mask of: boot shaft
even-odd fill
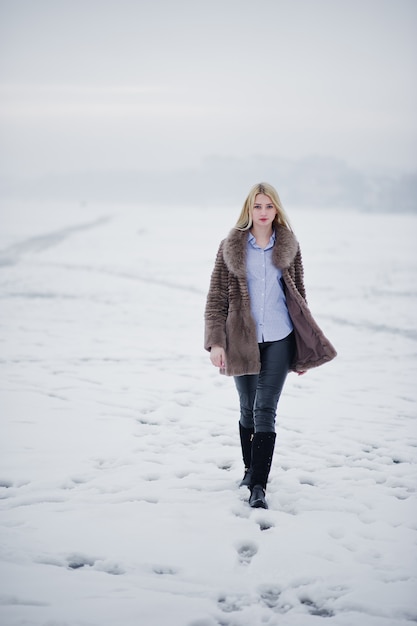
[[[252,428],[250,429],[243,427],[239,421],[239,431],[243,461],[245,469],[249,469],[251,465],[252,453],[252,439],[254,435],[254,429]]]
[[[276,432],[260,432],[254,434],[252,442],[252,467],[251,486],[260,485],[265,489],[270,471],[276,439]]]

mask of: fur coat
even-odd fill
[[[232,376],[260,373],[260,360],[255,323],[251,310],[246,274],[246,261],[248,232],[233,229],[220,245],[211,278],[205,311],[205,337],[204,346],[209,352],[214,345],[223,347],[225,351],[225,368],[222,373]],[[292,232],[284,226],[276,226],[276,239],[272,254],[273,263],[281,270],[288,310],[293,323],[296,348],[291,370],[303,371],[316,367],[333,359],[336,355],[336,351],[315,321],[307,305],[303,276],[303,268],[301,254],[298,242]]]

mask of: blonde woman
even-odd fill
[[[210,283],[205,312],[205,349],[209,351],[212,364],[225,374],[234,377],[240,404],[239,431],[245,472],[241,485],[250,487],[249,505],[254,508],[268,508],[265,493],[276,439],[275,426],[277,406],[288,373],[291,369],[299,374],[329,361],[336,356],[336,351],[315,322],[307,305],[300,248],[281,203],[277,191],[269,183],[260,183],[252,187],[245,201],[236,225],[220,245]]]

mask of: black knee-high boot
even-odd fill
[[[244,428],[239,421],[239,430],[243,461],[245,470],[244,476],[239,486],[245,486],[249,487],[251,482],[251,478],[252,444],[252,440],[254,433],[254,428]]]
[[[254,434],[252,442],[252,472],[250,486],[251,494],[249,503],[252,508],[268,508],[265,498],[265,490],[271,466],[275,444],[276,437],[276,433],[272,432],[260,432]]]

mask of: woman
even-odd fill
[[[281,204],[277,191],[268,183],[260,183],[253,187],[245,201],[237,223],[228,236],[220,245],[211,279],[205,313],[205,347],[210,353],[211,362],[223,373],[234,377],[240,404],[239,430],[245,473],[241,484],[250,488],[249,506],[267,508],[265,492],[275,444],[275,422],[277,405],[288,371],[293,370],[299,374],[329,361],[336,356],[336,352],[314,320],[307,306],[300,249]]]

